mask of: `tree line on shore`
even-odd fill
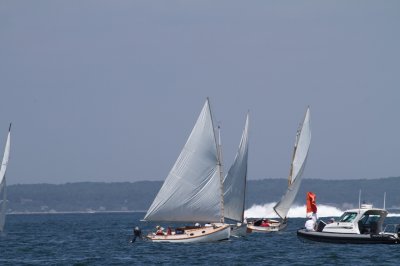
[[[60,184],[20,184],[8,186],[8,212],[71,212],[80,211],[84,212],[91,211],[146,211],[151,204],[163,181],[139,181],[137,182],[115,182],[111,183],[95,182],[84,182]],[[324,204],[334,206],[339,208],[356,207],[358,203],[359,190],[363,191],[361,200],[372,204],[377,207],[382,207],[384,194],[386,191],[386,208],[400,208],[400,193],[398,193],[400,185],[400,177],[389,177],[387,178],[372,179],[342,180],[304,179],[294,204],[304,205],[306,192],[311,191],[317,195],[317,204]],[[247,185],[246,198],[246,209],[255,204],[259,205],[278,201],[286,191],[287,185],[287,179],[264,179],[260,180],[249,180]]]

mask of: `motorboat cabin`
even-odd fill
[[[345,211],[341,217],[336,222],[325,225],[322,231],[325,232],[335,233],[358,234],[377,234],[383,231],[383,223],[388,213],[385,209],[376,209],[372,208],[372,205],[362,205],[361,209],[356,209]]]

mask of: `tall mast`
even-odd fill
[[[221,144],[220,131],[220,127],[218,124],[218,143],[214,133],[214,135],[217,151],[217,164],[219,169],[220,179],[220,206],[221,220],[220,218],[221,223],[224,223],[224,198],[223,179],[222,160]],[[211,117],[212,124],[213,129],[215,128],[214,125],[214,121],[213,116],[211,110],[211,106],[209,98],[207,96],[207,100]]]
[[[221,148],[222,146],[220,130],[220,125],[218,125],[218,153],[217,151],[218,157],[218,162],[220,177],[220,181],[221,199],[221,223],[224,223],[224,202],[223,183],[223,174],[222,155],[222,150]]]
[[[246,161],[246,174],[244,180],[244,198],[243,202],[242,217],[242,224],[244,221],[244,217],[245,203],[246,195],[247,177],[247,171],[248,165]],[[249,110],[246,117],[245,127],[246,133],[246,149],[248,149],[248,132],[249,114]]]
[[[290,186],[292,182],[293,168],[293,164],[295,157],[296,152],[299,139],[300,133],[301,133],[302,123],[301,123],[298,128],[296,134],[295,144],[293,149],[292,158],[290,171],[288,179],[288,186]]]

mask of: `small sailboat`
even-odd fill
[[[224,180],[224,211],[225,217],[235,222],[235,224],[231,224],[231,235],[236,237],[245,236],[247,232],[247,224],[244,220],[245,196],[246,188],[248,153],[248,136],[249,116],[247,113],[245,125],[238,150],[234,162],[230,168]]]
[[[256,220],[248,224],[249,231],[254,232],[271,232],[283,230],[287,225],[287,215],[291,206],[293,203],[300,186],[303,172],[305,167],[311,140],[310,115],[310,108],[308,107],[302,124],[300,126],[296,134],[296,138],[293,153],[288,183],[288,187],[286,192],[280,201],[274,206],[274,210],[281,220],[262,219]]]
[[[10,138],[11,124],[10,124],[7,138],[4,153],[0,170],[0,233],[3,232],[5,223],[6,213],[6,205],[7,201],[6,192],[6,176],[5,176],[8,163],[9,159],[10,149]]]
[[[196,226],[186,226],[167,231],[166,233],[158,230],[156,233],[151,233],[146,236],[147,239],[154,242],[171,242],[176,243],[220,241],[230,238],[230,226],[224,223],[224,210],[222,166],[220,148],[217,143],[209,100],[207,98],[206,102],[189,137],[178,158],[145,216],[143,221],[172,222],[185,222],[196,223]],[[206,223],[202,227],[199,223]]]

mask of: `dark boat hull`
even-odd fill
[[[400,239],[392,234],[351,234],[329,233],[312,231],[308,231],[304,229],[297,230],[298,237],[313,241],[330,243],[353,244],[400,244]]]

